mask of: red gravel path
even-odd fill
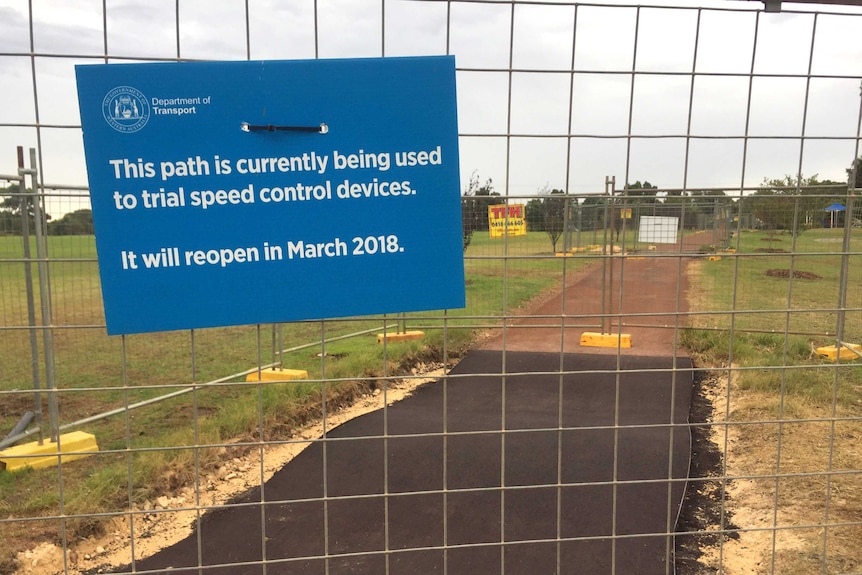
[[[483,344],[484,349],[539,352],[546,351],[633,355],[658,357],[679,355],[678,328],[685,325],[689,285],[687,277],[687,267],[700,246],[711,241],[711,234],[701,233],[687,236],[682,244],[657,245],[657,249],[608,257],[597,255],[587,269],[578,272],[557,294],[529,310],[530,318],[509,320],[508,325]],[[631,348],[580,346],[580,339],[583,332],[631,334]]]

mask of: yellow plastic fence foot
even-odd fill
[[[268,368],[248,374],[246,377],[246,382],[269,381],[281,381],[303,379],[308,379],[308,375],[307,370],[277,368]]]
[[[8,448],[0,452],[0,470],[15,471],[28,467],[35,468],[44,468],[59,465],[61,458],[63,464],[92,455],[99,450],[95,435],[81,431],[77,431],[60,435],[57,443],[46,440],[40,446],[38,441],[19,445]]]
[[[425,335],[423,331],[415,330],[402,332],[381,334],[377,334],[377,342],[382,343],[385,341],[390,342],[422,339]]]
[[[625,334],[603,333],[593,332],[585,332],[581,335],[580,342],[581,346],[596,347],[631,348],[631,334]]]
[[[840,351],[837,350],[835,345],[820,347],[815,349],[816,353],[833,361],[837,358],[841,360],[855,360],[860,358],[860,356],[852,350],[854,350],[862,352],[862,345],[856,344],[845,344],[841,346]]]

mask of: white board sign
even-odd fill
[[[642,216],[639,221],[638,241],[648,243],[676,243],[679,218],[675,217],[655,216]]]

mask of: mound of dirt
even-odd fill
[[[822,279],[822,277],[814,273],[795,270],[793,270],[793,279],[806,279],[811,280]],[[770,269],[765,272],[766,275],[771,277],[786,278],[790,277],[790,269]]]

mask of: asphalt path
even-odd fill
[[[684,491],[690,456],[688,421],[692,383],[692,362],[677,352],[679,312],[685,311],[685,257],[615,258],[616,284],[601,291],[611,266],[593,266],[534,313],[545,317],[512,321],[479,349],[468,353],[445,379],[425,385],[405,400],[342,424],[308,447],[265,483],[206,515],[192,536],[134,565],[136,572],[184,574],[426,574],[662,574],[673,573],[673,532]],[[579,331],[605,311],[618,329],[632,332],[632,349],[579,348]],[[595,294],[611,294],[603,310]]]

